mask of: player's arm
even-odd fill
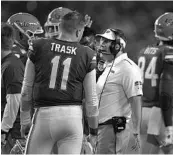
[[[1,131],[8,133],[11,128],[12,128],[19,110],[20,100],[21,93],[20,95],[22,84],[23,76],[23,72],[22,67],[19,66],[19,69],[16,69],[12,66],[10,66],[10,67],[6,69],[4,78],[6,85],[6,89],[7,93],[6,98],[7,101],[4,112],[1,125]]]
[[[88,48],[87,47],[88,52],[88,56],[87,61],[88,59],[87,66],[87,73],[84,80],[83,85],[84,85],[85,99],[86,103],[85,104],[86,114],[88,119],[88,123],[90,130],[90,134],[95,135],[97,135],[98,129],[98,113],[99,115],[98,106],[99,102],[98,101],[96,90],[96,69],[95,71],[96,65],[96,59],[95,52]]]
[[[123,78],[123,83],[124,89],[129,100],[129,102],[131,106],[132,113],[133,131],[134,134],[139,134],[140,132],[141,119],[142,113],[142,94],[143,96],[142,87],[142,79],[140,73],[137,69],[131,70],[129,69]]]
[[[173,144],[173,109],[173,55],[171,60],[170,58],[170,61],[166,61],[164,62],[164,66],[162,74],[160,78],[159,88],[160,86],[159,93],[159,101],[163,116],[163,117],[165,124],[166,127],[165,132],[164,142],[163,145],[166,146],[172,144]]]
[[[97,130],[98,126],[98,116],[99,112],[98,109],[98,100],[96,90],[96,71],[94,68],[93,70],[89,72],[86,76],[84,80],[85,99],[86,103],[85,102],[86,114],[88,118],[88,122],[90,129],[90,132],[92,132],[91,130],[94,129],[95,129]]]
[[[25,69],[25,71],[23,83],[21,94],[21,102],[20,111],[21,125],[23,125],[28,124],[31,120],[30,112],[32,103],[32,93],[33,87],[35,76],[35,67],[33,63],[30,59],[31,58],[28,58]]]

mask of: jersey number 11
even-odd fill
[[[57,77],[58,69],[59,64],[60,56],[56,56],[52,59],[51,63],[54,65],[52,65],[52,69],[50,79],[49,88],[50,88],[54,89],[55,87]],[[67,58],[62,62],[64,63],[62,63],[64,67],[63,72],[61,83],[61,88],[59,89],[63,90],[66,90],[68,77],[69,76],[69,72],[71,63],[71,59],[73,58]]]

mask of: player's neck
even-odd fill
[[[64,41],[73,42],[77,42],[76,36],[75,38],[73,35],[70,35],[61,33],[58,38],[59,39]]]

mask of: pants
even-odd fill
[[[27,154],[50,154],[52,151],[52,147],[56,148],[55,145],[57,145],[58,153],[61,154],[80,154],[82,143],[83,136],[82,117],[82,110],[80,106],[53,106],[55,107],[50,107],[40,108],[35,112],[33,120],[33,124],[30,130],[27,141],[25,152]]]
[[[143,107],[142,110],[142,115],[141,132],[141,153],[144,154],[151,154],[168,153],[173,153],[173,146],[165,147],[160,148],[159,145],[159,138],[154,135],[147,135],[148,125],[150,115],[151,111],[151,108],[145,107]]]
[[[112,125],[103,125],[99,126],[98,138],[97,151],[96,149],[97,154],[125,154],[126,150],[128,146],[130,136],[130,132],[129,125],[128,123],[126,124],[126,128],[125,130],[120,132],[115,135],[114,130]]]

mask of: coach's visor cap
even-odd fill
[[[115,40],[116,38],[114,33],[111,29],[107,29],[103,34],[96,34],[96,36],[102,37],[107,39],[110,40]]]

